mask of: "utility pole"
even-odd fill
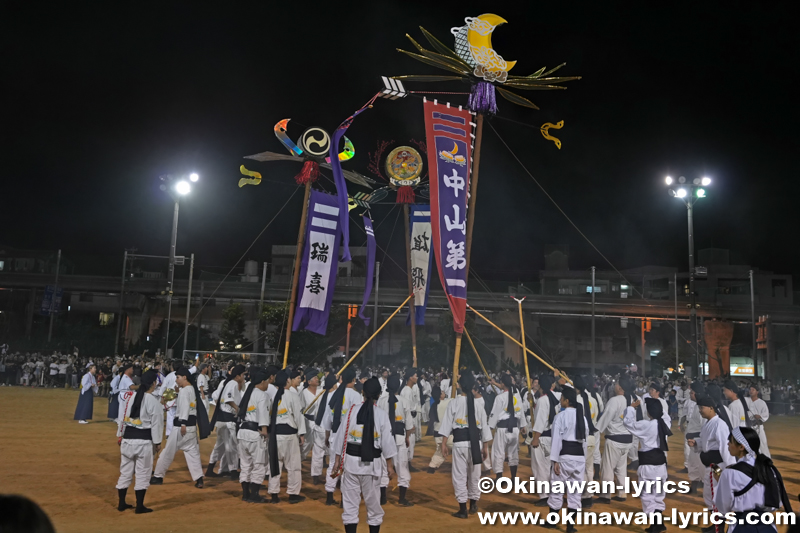
[[[678,320],[678,302],[677,279],[677,270],[674,276],[674,295],[675,303],[674,301],[675,315],[675,352],[676,350],[675,359],[675,371],[677,372],[679,368],[679,343]]]
[[[128,251],[125,249],[124,256],[121,283],[121,288],[120,290],[117,323],[114,348],[114,354],[117,355],[118,353],[119,340],[121,332],[123,308],[124,293],[125,287],[125,279],[127,267]]]
[[[169,335],[171,314],[174,274],[178,220],[179,210],[179,202],[176,200],[174,204],[174,213],[169,260],[168,286],[167,291],[168,311],[165,332],[165,351],[164,358],[169,358]]]
[[[699,375],[703,374],[702,368],[700,362],[698,343],[696,303],[695,288],[694,284],[695,280],[694,246],[693,227],[693,198],[691,194],[687,202],[688,224],[689,258],[689,276],[690,282],[689,286],[690,294],[690,327],[692,347],[695,354],[695,365]]]
[[[592,276],[591,309],[591,360],[591,372],[593,376],[596,374],[596,356],[595,352],[596,340],[595,333],[596,335],[595,324],[595,302],[596,280],[596,267],[592,266],[591,269]]]
[[[266,350],[260,350],[260,346],[266,346],[265,340],[261,336],[261,332],[264,328],[262,324],[263,319],[264,305],[265,287],[268,262],[263,262],[262,278],[258,316],[258,324],[257,339],[254,348],[257,353],[262,353]]]
[[[59,248],[57,256],[57,261],[55,275],[54,289],[52,297],[50,304],[50,318],[47,343],[51,343],[52,335],[55,313],[55,304],[57,299],[58,287],[58,281],[60,266],[61,255],[61,251]]]
[[[375,267],[375,273],[374,296],[373,318],[372,322],[373,330],[373,334],[375,334],[377,330],[378,316],[379,290],[380,268],[381,263],[376,260]],[[373,366],[377,366],[377,342],[375,342],[372,347],[373,361]]]
[[[752,354],[754,365],[754,378],[759,378],[757,343],[756,326],[755,309],[754,292],[754,272],[752,269],[749,271],[750,287],[751,321],[752,330],[751,328],[752,338]]]
[[[184,332],[183,347],[183,351],[181,355],[182,360],[187,349],[188,339],[188,331],[190,315],[190,310],[192,295],[193,268],[194,266],[194,255],[192,252],[190,262],[190,268],[188,290],[187,296],[186,313]]]

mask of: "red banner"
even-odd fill
[[[467,110],[425,100],[424,104],[430,184],[432,244],[440,278],[454,318],[454,330],[458,333],[463,333],[466,310],[467,282],[466,235],[469,180],[472,157],[472,114]]]

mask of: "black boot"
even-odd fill
[[[554,524],[552,524],[546,519],[552,514],[558,514],[558,510],[551,508],[549,508],[549,512],[547,516],[545,518],[545,522],[541,527],[545,528],[546,529],[555,529],[558,527]]]
[[[327,498],[325,504],[325,505],[330,506],[338,505],[339,501],[338,503],[334,498],[334,493],[332,492],[327,492]]]
[[[467,506],[466,502],[464,503],[459,503],[459,511],[451,515],[457,518],[467,519],[469,517],[467,509]]]
[[[540,497],[538,501],[534,504],[534,506],[539,507],[543,507],[548,506],[548,498],[544,497]]]
[[[266,503],[266,499],[259,494],[262,485],[258,483],[249,483],[250,489],[250,497],[249,502],[254,503]]]
[[[593,480],[598,481],[600,480],[600,469],[601,465],[599,464],[594,464],[594,476]]]
[[[152,512],[152,509],[146,508],[144,505],[144,500],[147,490],[143,489],[144,490],[135,490],[136,500],[136,506],[135,513],[137,514],[148,513]]]
[[[196,480],[195,485],[196,488],[200,489],[204,488],[204,479],[205,478],[201,477]]]
[[[290,504],[294,504],[299,503],[306,500],[306,497],[298,494],[296,495],[290,495],[288,500]]]
[[[372,533],[379,533],[381,525],[369,525],[369,532]]]
[[[127,504],[125,500],[126,500],[127,488],[122,489],[118,489],[119,504],[118,505],[118,511],[122,512],[127,509],[133,508],[133,505]]]
[[[584,509],[588,509],[592,507],[593,503],[592,497],[590,495],[589,497],[581,499],[581,508]]]
[[[473,514],[478,512],[478,500],[469,500],[469,514]]]
[[[511,479],[514,479],[517,475],[517,470],[518,466],[516,465],[512,466],[510,466],[510,474]]]
[[[162,485],[163,483],[163,478],[152,476],[149,482],[150,485]]]
[[[358,524],[356,523],[354,524],[344,524],[345,532],[346,533],[357,533],[357,528]]]
[[[496,475],[496,480],[499,480],[503,475],[503,473],[501,472],[499,473],[494,474]]]
[[[437,470],[431,467],[428,467],[426,472],[429,474],[434,474],[436,471]]]
[[[398,505],[402,506],[407,507],[413,506],[414,504],[406,499],[406,497],[407,487],[399,487],[399,496]]]
[[[380,500],[380,505],[386,505],[387,501],[387,487],[380,487],[380,495],[381,493]]]
[[[280,499],[278,494],[276,493],[270,494],[271,498],[267,503],[274,504],[280,503]]]
[[[575,509],[572,509],[568,508],[567,511],[567,516],[572,518],[574,522],[577,518],[577,514]],[[566,532],[567,533],[575,533],[578,531],[577,530],[574,524],[567,523]]]
[[[216,462],[210,462],[207,467],[205,474],[206,477],[218,477],[218,475],[214,473],[214,469],[216,465]]]
[[[250,492],[250,484],[247,482],[243,482],[241,483],[243,495],[242,497],[242,501],[247,502],[249,502],[251,497]]]
[[[659,524],[656,520],[650,527],[650,533],[662,533],[668,530],[667,529],[663,521],[663,511],[657,511],[657,514],[662,517]],[[655,515],[656,513],[654,513],[654,517]]]
[[[231,480],[236,481],[240,480],[239,479],[239,474],[240,474],[238,470],[234,470],[230,472],[230,476]]]
[[[320,480],[320,476],[312,476],[313,485],[318,485],[322,484],[322,481]]]

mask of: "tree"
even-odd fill
[[[240,303],[232,303],[222,311],[223,322],[221,327],[219,336],[222,350],[236,350],[238,346],[246,345],[248,341],[244,334],[246,324],[244,318],[245,312]]]
[[[669,368],[673,368],[677,371],[676,365],[675,348],[674,346],[668,348],[662,349],[656,357],[654,362],[664,370]],[[678,362],[683,364],[685,368],[693,367],[695,360],[694,353],[689,343],[681,343],[678,352]]]

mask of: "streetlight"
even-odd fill
[[[681,199],[687,205],[688,225],[689,267],[690,284],[689,288],[690,302],[690,325],[692,349],[695,353],[695,368],[700,371],[699,353],[697,339],[696,309],[697,307],[694,286],[695,275],[693,221],[693,211],[694,203],[702,198],[706,198],[706,187],[712,183],[709,177],[696,178],[689,184],[684,176],[680,176],[677,181],[678,185],[677,190],[670,188],[669,193],[674,197]],[[667,175],[665,182],[668,186],[673,184],[673,179]],[[676,357],[678,348],[676,343]]]
[[[169,193],[174,201],[174,211],[169,260],[168,283],[166,294],[168,303],[168,312],[166,326],[165,353],[165,357],[168,357],[169,343],[169,332],[170,326],[175,264],[177,232],[179,211],[179,199],[191,192],[191,188],[190,183],[181,177],[176,177],[169,174],[160,176],[160,180],[163,182],[160,186],[161,190]],[[199,181],[199,177],[197,173],[191,173],[189,179],[193,182]]]

